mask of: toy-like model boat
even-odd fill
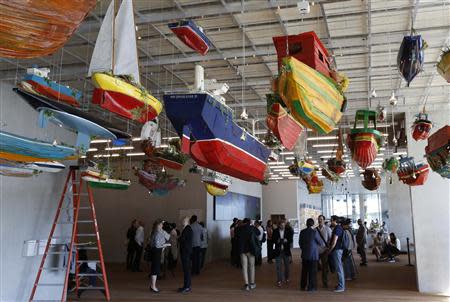
[[[399,162],[396,157],[391,157],[388,159],[386,158],[383,163],[382,166],[383,169],[388,172],[392,173],[396,173],[399,166]]]
[[[412,126],[412,136],[416,141],[420,140],[424,140],[427,139],[430,134],[430,132],[432,128],[432,122],[428,119],[428,115],[425,113],[420,113],[416,115],[416,118]]]
[[[397,66],[399,71],[407,83],[408,88],[411,81],[423,70],[425,42],[420,35],[411,35],[404,37],[398,53],[397,60]]]
[[[0,57],[21,58],[31,58],[45,56],[54,53],[63,46],[85,17],[96,4],[96,0],[79,0],[75,1],[57,0],[29,0],[25,1],[21,0],[1,0],[0,3],[0,36]]]
[[[75,159],[78,157],[75,148],[71,147],[54,144],[31,139],[12,134],[4,131],[0,131],[0,158],[13,161],[24,162],[46,162],[54,160],[64,160]]]
[[[328,78],[293,57],[287,57],[283,59],[283,67],[278,82],[278,91],[283,101],[289,109],[292,116],[304,126],[323,134],[328,133],[334,129],[342,116],[341,110],[344,103],[344,97],[338,89],[336,85],[331,78]]]
[[[33,90],[38,93],[51,99],[67,103],[73,106],[78,107],[80,106],[79,102],[80,102],[82,96],[81,92],[75,89],[59,84],[55,81],[51,81],[48,77],[49,69],[45,68],[37,69],[39,68],[28,68],[27,73],[24,78],[23,81],[31,85]]]
[[[368,169],[365,169],[365,170],[363,174],[364,179],[362,180],[362,184],[365,189],[372,191],[378,189],[381,183],[381,178],[377,170],[372,168]]]
[[[91,60],[88,75],[92,77],[92,80],[95,87],[92,102],[99,105],[103,108],[129,119],[143,123],[154,118],[159,115],[162,109],[162,104],[143,87],[140,84],[139,70],[133,7],[132,1],[123,1],[115,17],[115,1],[111,1],[100,29]]]
[[[142,170],[138,170],[137,175],[141,184],[146,187],[149,191],[162,190],[169,191],[174,189],[181,185],[181,180],[165,173],[161,173],[149,172]]]
[[[291,150],[293,149],[303,129],[301,125],[292,117],[280,103],[282,99],[280,99],[274,95],[266,95],[268,102],[268,113],[266,121],[268,127],[286,149]]]
[[[166,114],[177,132],[182,139],[182,151],[191,155],[198,165],[215,171],[248,181],[263,181],[270,152],[258,139],[236,124],[233,120],[232,110],[221,101],[219,96],[206,92],[202,86],[197,93],[164,95]],[[198,79],[203,77],[203,68],[196,64],[196,83],[203,83]]]
[[[82,171],[82,176],[83,180],[87,182],[90,187],[95,188],[109,189],[120,190],[127,190],[131,183],[129,180],[115,179],[110,177],[111,170],[103,168],[98,164],[93,162],[89,162],[90,165]]]
[[[449,83],[450,83],[450,47],[448,47],[442,54],[440,59],[437,65],[437,69],[439,74]]]
[[[450,126],[446,125],[437,131],[432,135],[428,139],[428,144],[425,149],[426,153],[427,160],[432,170],[436,172],[445,178],[450,178]]]
[[[316,168],[311,162],[306,160],[302,160],[298,161],[295,157],[294,160],[293,164],[288,167],[290,172],[293,176],[306,177],[310,176],[316,169]]]
[[[343,159],[344,150],[343,146],[342,137],[342,131],[343,130],[339,129],[337,138],[338,140],[338,147],[336,151],[336,154],[334,158],[330,158],[327,162],[327,165],[328,169],[339,176],[341,174],[346,171],[346,165],[344,160]]]
[[[329,180],[333,182],[338,182],[340,179],[339,175],[331,170],[329,167],[323,166],[321,172],[322,170],[322,175],[326,177]]]
[[[313,172],[310,178],[306,179],[304,179],[307,185],[307,187],[309,194],[317,194],[321,192],[323,188],[323,184],[322,180],[320,180],[316,174],[316,172]]]
[[[74,107],[61,102],[55,101],[43,96],[36,95],[32,90],[31,86],[27,83],[23,82],[19,84],[19,88],[12,89],[19,95],[31,106],[36,110],[43,108],[47,108],[65,112],[79,117],[92,122],[108,130],[114,134],[118,139],[130,139],[131,135],[108,122],[101,119],[92,114],[85,112]]]
[[[347,138],[347,143],[352,155],[353,160],[356,161],[359,166],[364,169],[371,165],[375,159],[382,143],[382,136],[380,132],[376,130],[376,112],[368,110],[357,110],[355,117],[354,127],[351,131]],[[359,121],[363,121],[363,128],[356,128]],[[369,128],[369,124],[372,120],[373,124],[373,128]]]
[[[170,141],[167,147],[161,148],[163,147],[156,148],[153,153],[153,155],[158,161],[164,167],[176,170],[182,170],[183,166],[187,160],[187,156],[181,153],[181,148],[179,140],[175,141]]]
[[[89,148],[91,139],[92,137],[103,138],[112,140],[116,140],[118,138],[112,132],[101,126],[81,117],[61,111],[48,108],[38,108],[39,114],[39,125],[42,129],[47,127],[48,121],[72,131],[77,132],[77,140],[75,145],[80,153],[86,153]]]
[[[232,181],[230,177],[226,175],[213,171],[207,171],[205,175],[202,176],[202,182],[204,182],[205,186],[206,189],[209,194],[213,196],[221,196],[226,195],[228,191],[228,187],[230,186]]]
[[[202,55],[206,55],[209,50],[211,46],[211,42],[204,33],[202,28],[199,26],[197,26],[193,20],[182,21],[168,24],[169,29],[186,45],[195,51]]]
[[[400,164],[398,169],[397,174],[399,178],[403,183],[413,186],[423,185],[426,181],[428,177],[429,171],[429,166],[423,162],[415,163],[414,158],[412,157],[400,157]]]

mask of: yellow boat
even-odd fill
[[[293,117],[304,126],[323,134],[331,132],[336,126],[342,116],[341,110],[344,102],[344,97],[338,89],[335,82],[330,78],[328,78],[305,64],[292,57],[287,57],[283,59],[283,67],[278,82],[278,91],[283,101],[289,109]]]
[[[224,189],[214,185],[213,184],[205,183],[205,188],[208,193],[213,196],[223,196],[227,194],[228,190],[229,189]]]
[[[449,83],[450,83],[450,50],[443,54],[440,60],[437,65],[437,69],[440,75]]]

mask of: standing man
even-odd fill
[[[338,283],[334,291],[337,293],[345,291],[345,279],[342,260],[343,252],[342,240],[344,233],[342,226],[338,222],[339,218],[334,214],[331,218],[331,225],[333,228],[331,241],[330,246],[330,251],[334,264],[338,279]]]
[[[258,251],[256,256],[255,263],[256,266],[260,266],[262,263],[262,246],[264,235],[264,229],[260,221],[256,220],[254,223],[255,228],[258,230],[259,234],[257,235]]]
[[[180,255],[184,276],[184,281],[183,286],[177,290],[182,293],[187,293],[191,291],[191,270],[190,265],[192,253],[193,230],[189,224],[189,217],[185,217],[183,220],[183,230],[179,239],[180,251]]]
[[[360,265],[363,266],[367,266],[366,250],[367,236],[367,231],[361,219],[358,219],[357,224],[358,222],[359,227],[356,235],[357,251],[360,255],[361,257],[361,261]]]
[[[230,232],[231,246],[230,259],[231,265],[238,267],[239,267],[239,259],[238,246],[236,237],[237,229],[239,221],[238,218],[233,218],[233,222],[230,226]]]
[[[328,288],[328,274],[329,270],[328,259],[329,252],[328,251],[329,245],[331,238],[332,233],[331,228],[325,225],[325,219],[324,215],[319,215],[318,220],[319,225],[316,229],[322,242],[321,246],[319,248],[319,257],[321,266],[322,274],[322,284],[324,288]]]
[[[205,226],[204,222],[202,222],[198,223],[202,226],[201,247],[201,254],[200,269],[204,269],[203,268],[205,262],[207,249],[208,247],[208,232],[206,227]]]
[[[273,230],[272,221],[270,220],[268,220],[266,225],[267,237],[267,261],[268,263],[272,263],[273,255],[273,239],[272,241]]]
[[[306,222],[307,228],[303,229],[300,233],[299,240],[299,245],[302,251],[302,265],[301,282],[300,286],[301,290],[313,291],[317,291],[317,284],[316,280],[317,270],[317,266],[319,258],[319,247],[324,245],[323,241],[320,237],[319,232],[312,228],[314,224],[314,220],[310,217]]]
[[[245,218],[243,221],[236,234],[238,246],[238,249],[240,256],[243,276],[245,284],[244,285],[243,290],[248,291],[256,288],[255,279],[255,256],[257,252],[257,229],[252,226],[249,218]]]
[[[190,225],[192,229],[193,233],[192,248],[193,246],[192,255],[192,274],[195,275],[199,275],[200,273],[201,255],[201,245],[202,241],[201,239],[203,231],[203,229],[201,225],[197,222],[197,216],[193,214],[190,220]]]
[[[136,251],[136,243],[135,238],[137,227],[137,221],[135,218],[131,223],[130,227],[127,231],[127,250],[126,267],[127,271],[132,269]]]
[[[276,263],[277,281],[277,286],[281,287],[283,281],[288,284],[289,280],[289,269],[291,253],[291,245],[293,241],[293,232],[292,228],[286,227],[286,221],[284,218],[279,221],[279,227],[273,231],[272,239],[275,245],[273,255],[275,258]],[[282,267],[282,261],[284,268],[284,273]]]
[[[132,271],[135,272],[141,272],[140,267],[140,263],[142,255],[143,249],[144,240],[145,236],[144,231],[144,224],[141,220],[140,222],[139,220],[138,225],[134,239],[136,243],[136,254]]]

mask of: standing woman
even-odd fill
[[[137,227],[137,221],[135,218],[131,223],[130,227],[127,231],[127,249],[126,268],[127,270],[131,270],[133,266],[135,256],[136,252],[136,243],[135,238]]]
[[[155,293],[159,293],[160,291],[156,286],[157,277],[160,273],[161,265],[161,258],[162,250],[165,245],[166,241],[165,236],[163,230],[163,222],[161,219],[157,219],[153,224],[152,230],[150,238],[151,252],[151,273],[150,271],[151,279],[150,290]]]
[[[180,238],[179,237],[180,255],[184,276],[184,281],[183,286],[177,290],[181,293],[187,293],[191,291],[191,273],[190,266],[192,253],[193,231],[189,223],[189,217],[185,217],[183,221],[183,229]]]
[[[267,253],[268,263],[273,263],[272,258],[273,260],[273,241],[272,237],[273,233],[273,228],[272,221],[270,220],[268,220],[266,225],[267,239]]]

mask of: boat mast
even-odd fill
[[[113,8],[112,27],[112,58],[111,56],[112,62],[112,69],[111,71],[113,75],[114,73],[115,55],[115,26],[116,8],[116,0],[112,0],[113,4]]]

